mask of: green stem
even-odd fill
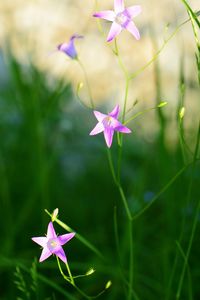
[[[190,270],[186,256],[179,242],[177,240],[176,243],[178,249],[186,264],[188,271],[188,284],[189,296],[188,294],[189,299],[187,300],[191,300],[193,299],[192,292],[192,282]]]
[[[198,218],[199,211],[200,207],[200,199],[197,206],[197,208],[196,213],[193,224],[190,238],[188,248],[186,254],[186,258],[184,262],[181,274],[177,291],[176,298],[177,300],[180,299],[180,294],[182,289],[183,281],[188,260],[194,237],[194,234],[196,229]],[[200,134],[200,120],[197,134],[197,138],[196,143],[194,155],[192,166],[192,171],[191,178],[189,186],[187,201],[186,205],[188,205],[191,197],[192,187],[193,182],[194,174],[196,163],[199,148]],[[181,235],[179,239],[179,244],[182,238],[185,222],[186,218],[185,216],[183,223]]]
[[[91,90],[88,78],[87,73],[84,66],[82,62],[78,57],[77,60],[77,61],[83,72],[85,79],[85,80],[87,87],[89,95],[91,108],[93,109],[95,108],[94,104]]]
[[[85,238],[81,235],[78,233],[73,229],[63,222],[57,218],[55,218],[54,221],[64,229],[69,232],[76,232],[76,233],[75,238],[76,238],[83,244],[93,252],[97,255],[103,260],[105,261],[105,259],[104,257],[98,249]],[[46,209],[45,208],[45,212],[52,218],[52,214]]]
[[[123,135],[121,135],[121,140],[120,137],[120,132],[119,135],[120,143],[118,149],[118,154],[117,169],[117,175],[118,181],[120,184],[121,180],[121,170],[122,154],[122,149],[123,139]]]
[[[129,232],[130,248],[130,255],[129,262],[130,260],[129,264],[130,262],[129,271],[129,290],[128,299],[131,300],[132,298],[132,294],[133,278],[133,266],[134,268],[133,263],[134,263],[133,260],[133,235],[132,222],[133,221],[129,220]]]
[[[117,177],[115,173],[115,171],[112,158],[111,151],[108,147],[107,149],[107,153],[109,165],[110,169],[114,182],[116,185],[117,186],[118,186],[118,182]]]
[[[119,184],[118,187],[121,197],[122,200],[124,205],[127,217],[130,222],[132,219],[131,213],[128,205],[127,200],[124,193],[122,186]]]
[[[72,284],[71,278],[70,280],[69,277],[66,276],[63,271],[58,257],[56,256],[58,267],[61,274],[64,279],[68,282]]]
[[[154,110],[158,108],[159,110],[159,107],[157,106],[152,108],[146,109],[143,111],[141,111],[137,113],[131,117],[123,123],[125,125],[129,123],[131,121],[144,114],[151,111],[152,110]]]
[[[188,247],[186,253],[184,262],[180,278],[178,287],[176,296],[176,300],[179,300],[180,298],[181,291],[182,289],[183,281],[187,265],[188,265],[188,261],[192,245],[196,229],[198,221],[199,215],[200,206],[200,202],[199,200],[198,204],[195,217],[193,223],[191,234]]]
[[[162,194],[170,187],[183,172],[192,164],[194,163],[192,162],[188,164],[180,169],[169,181],[160,191],[147,205],[132,217],[132,220],[134,220],[141,216],[146,210],[150,208],[153,204],[161,195]]]
[[[125,119],[126,111],[127,103],[128,95],[129,87],[129,83],[130,81],[128,77],[126,75],[125,79],[126,81],[125,90],[124,103],[123,110],[122,119],[122,123],[124,123]]]
[[[66,266],[70,279],[73,286],[75,285],[74,279],[71,273],[71,270],[70,270],[68,262],[66,262]]]
[[[199,123],[199,128],[198,130],[196,143],[194,157],[193,156],[193,161],[185,166],[185,170],[188,166],[192,165],[192,170],[189,185],[187,194],[186,199],[186,206],[188,206],[190,200],[192,188],[194,172],[195,170],[196,163],[199,159],[197,158],[199,145],[200,133],[200,125]],[[178,251],[176,251],[175,259],[174,260],[171,275],[169,281],[168,288],[167,286],[166,300],[168,300],[170,297],[170,291],[174,276],[178,261]],[[178,242],[180,244],[183,237],[184,229],[186,221],[186,216],[185,216],[182,222],[181,229],[181,231]],[[184,171],[183,168],[182,170]]]
[[[119,142],[118,161],[117,175],[118,181],[118,186],[117,184],[121,197],[122,201],[124,205],[129,225],[129,277],[129,284],[128,299],[131,300],[132,298],[133,275],[133,236],[132,219],[131,212],[129,208],[127,200],[123,189],[121,185],[121,165],[122,159],[123,141],[123,137],[121,134],[120,144]],[[123,107],[122,119],[122,123],[124,123],[126,114],[128,97],[130,78],[130,77],[126,68],[122,62],[117,43],[117,41],[115,38],[115,47],[116,53],[118,60],[119,65],[124,75],[125,81],[125,91]],[[133,298],[139,298],[137,296]]]
[[[108,148],[108,152],[107,150],[109,165],[110,169],[114,182],[116,185],[118,189],[121,196],[122,202],[123,202],[126,213],[128,219],[131,220],[132,218],[131,214],[126,197],[125,196],[123,189],[120,183],[117,179],[117,178],[114,167],[111,154],[110,150]]]
[[[76,285],[72,276],[68,263],[66,263],[67,270],[69,274],[70,278],[70,279],[65,275],[63,271],[58,257],[56,255],[57,261],[57,265],[58,263],[59,270],[63,278],[73,286],[82,296],[89,300],[93,298],[94,297],[91,297],[86,294],[78,287]]]
[[[118,47],[117,40],[115,37],[115,50],[114,52],[117,57],[119,65],[126,78],[129,78],[129,74],[127,70],[122,61],[121,57],[119,53],[119,49]]]
[[[181,23],[172,33],[166,40],[165,39],[161,47],[160,48],[154,55],[146,64],[130,75],[129,79],[131,80],[138,76],[141,73],[155,61],[161,53],[162,51],[171,39],[173,38],[183,25],[187,23],[190,19],[187,19],[187,20]]]

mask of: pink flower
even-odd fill
[[[131,130],[123,125],[117,120],[119,113],[119,105],[118,105],[107,115],[100,113],[102,112],[94,111],[94,114],[98,121],[97,125],[94,128],[90,133],[90,135],[94,135],[104,132],[104,136],[107,146],[110,148],[112,144],[113,137],[114,131],[116,131],[124,133],[131,133]]]
[[[101,11],[94,14],[92,15],[95,17],[104,19],[112,22],[111,28],[107,38],[107,42],[109,42],[113,40],[122,30],[122,29],[126,29],[127,30],[138,40],[140,39],[140,34],[137,28],[132,20],[132,18],[137,16],[141,11],[141,7],[138,5],[133,6],[125,8],[124,4],[124,0],[114,0],[114,10]]]
[[[74,43],[75,39],[79,39],[84,37],[83,36],[75,34],[70,38],[70,39],[68,43],[63,43],[57,46],[58,51],[61,51],[62,52],[68,56],[72,59],[77,59],[78,55],[77,56],[77,51],[76,51]]]
[[[63,245],[68,242],[68,241],[74,237],[75,233],[70,233],[59,236],[56,235],[52,222],[51,221],[48,225],[47,236],[45,237],[33,237],[32,240],[36,243],[43,247],[43,248],[39,261],[41,262],[45,260],[50,256],[53,254],[54,254],[58,257],[65,263],[67,263],[67,258],[63,249],[62,246]]]

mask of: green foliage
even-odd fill
[[[22,294],[23,296],[24,294],[25,299],[30,299],[30,294],[27,288],[27,284],[26,283],[19,267],[16,267],[16,270],[14,274],[16,279],[15,280],[14,282],[17,288]],[[24,299],[19,297],[18,297],[18,299]]]
[[[70,85],[41,73],[33,65],[23,66],[9,54],[4,67],[8,79],[0,88],[0,169],[1,225],[0,276],[2,281],[0,299],[16,299],[16,294],[20,293],[17,299],[81,299],[79,293],[63,282],[57,269],[56,261],[52,259],[39,265],[32,258],[40,255],[39,250],[31,241],[31,237],[45,232],[49,217],[44,213],[44,209],[51,211],[58,206],[60,215],[57,232],[61,234],[73,228],[77,233],[78,239],[65,247],[70,265],[75,274],[85,274],[90,266],[94,267],[95,273],[87,278],[77,278],[78,284],[89,294],[96,294],[104,286],[109,289],[100,299],[116,300],[123,299],[124,290],[128,289],[128,232],[128,226],[117,189],[113,183],[106,159],[106,151],[101,137],[92,139],[87,135],[92,126],[91,112],[77,103],[74,98]],[[155,107],[143,112],[137,111],[138,105],[134,107],[134,117],[130,118],[134,128],[134,138],[124,138],[126,145],[123,158],[122,182],[126,191],[130,213],[133,218],[133,237],[134,271],[132,297],[136,299],[138,294],[140,300],[175,299],[182,274],[181,293],[181,300],[197,299],[200,292],[198,281],[200,275],[199,262],[199,223],[198,200],[200,196],[199,184],[200,176],[198,165],[199,155],[199,133],[194,126],[189,139],[184,124],[187,114],[185,99],[188,83],[184,75],[184,68],[180,67],[177,113],[173,117],[166,114],[164,106],[167,102],[162,102],[161,71],[158,63],[155,67],[155,78],[156,94]],[[156,117],[159,131],[150,142],[139,135],[139,126],[138,119],[144,112],[152,114],[152,118]],[[167,128],[174,118],[177,120],[177,135],[180,141],[171,151],[166,142]],[[11,284],[10,275],[15,271],[15,284]],[[198,26],[193,12],[188,8],[194,23]],[[197,54],[197,67],[199,71],[199,51],[198,47]],[[193,237],[188,254],[188,241],[191,241],[191,232]],[[112,154],[116,163],[115,146]]]

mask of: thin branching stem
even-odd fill
[[[89,82],[87,73],[83,64],[81,60],[79,59],[81,58],[77,58],[77,61],[83,72],[85,80],[89,95],[91,108],[93,109],[95,108],[93,99],[91,90]]]

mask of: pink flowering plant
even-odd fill
[[[49,222],[46,237],[33,237],[32,240],[43,248],[39,261],[39,262],[43,262],[45,260],[50,256],[54,254],[56,256],[66,264],[67,262],[67,258],[63,249],[62,246],[68,242],[74,237],[75,233],[70,233],[59,236],[57,236],[53,226],[53,222]]]
[[[133,114],[134,107],[128,108],[129,87],[133,79],[155,61],[161,51],[157,53],[152,59],[139,69],[130,71],[128,67],[124,64],[118,44],[119,35],[123,30],[127,30],[134,38],[132,40],[134,52],[134,44],[142,38],[138,28],[135,23],[135,18],[142,13],[142,9],[139,4],[126,7],[124,0],[114,0],[114,6],[109,10],[100,9],[94,12],[91,17],[91,23],[95,20],[92,16],[98,19],[100,26],[100,32],[104,32],[102,22],[107,21],[112,23],[106,41],[117,59],[119,68],[123,75],[124,85],[124,96],[120,103],[111,104],[110,112],[106,112],[106,110],[97,108],[91,92],[90,83],[84,65],[80,59],[79,52],[75,46],[75,42],[82,40],[81,43],[86,41],[82,39],[84,36],[77,34],[73,34],[67,43],[62,43],[57,46],[57,51],[65,55],[80,65],[87,88],[89,105],[85,105],[88,109],[92,125],[88,132],[84,132],[85,136],[90,136],[90,140],[91,146],[97,138],[107,153],[107,162],[110,170],[111,178],[109,184],[113,181],[120,200],[121,209],[124,213],[124,227],[119,229],[124,233],[119,236],[118,229],[118,217],[115,209],[114,217],[115,235],[117,252],[119,257],[118,267],[121,273],[121,281],[124,287],[123,294],[123,300],[139,300],[139,291],[135,291],[134,280],[135,265],[134,256],[134,243],[133,222],[147,210],[154,202],[159,197],[155,197],[149,202],[138,213],[134,213],[128,200],[128,192],[126,188],[123,184],[123,151],[128,140],[134,138],[133,120],[146,113],[155,109],[160,111],[168,102],[159,100],[155,106]],[[78,278],[88,276],[94,274],[94,269],[92,268],[84,274],[74,276],[70,268],[70,248],[73,244],[78,245],[75,240],[94,254],[106,264],[108,263],[101,250],[91,243],[89,240],[78,233],[58,218],[58,210],[54,210],[51,214],[47,209],[46,212],[51,219],[47,227],[47,232],[46,236],[40,236],[32,237],[32,241],[39,245],[42,249],[39,260],[41,262],[55,258],[61,275],[65,281],[73,286],[77,290],[79,296],[86,299],[93,299],[104,294],[103,297],[107,297],[106,291],[111,285],[110,277],[103,289],[94,296],[89,295],[78,286],[76,282]],[[122,259],[121,255],[120,244],[123,240],[122,235],[126,241],[127,248],[126,255],[126,264],[121,263]],[[57,234],[53,224],[61,227],[65,232],[61,234]],[[161,193],[176,179],[176,177],[166,185]],[[101,193],[103,198],[107,196],[102,187]],[[77,96],[82,103],[84,102],[77,92]],[[183,118],[184,111],[183,109],[179,119]],[[182,287],[182,281],[180,280],[179,292]],[[102,137],[92,137],[100,134]],[[73,251],[76,253],[76,249],[74,245]],[[65,265],[67,274],[63,269]],[[112,69],[108,72],[112,73]]]
[[[90,135],[95,135],[100,133],[103,132],[107,147],[110,148],[112,144],[113,136],[114,132],[129,133],[131,133],[131,130],[118,121],[119,111],[119,105],[118,105],[107,115],[97,111],[94,111],[94,114],[96,118],[98,121],[97,125],[94,128],[90,133]]]
[[[138,114],[134,115],[127,120],[126,119],[127,102],[130,82],[134,76],[128,72],[121,59],[116,38],[120,33],[124,29],[130,32],[136,40],[140,40],[140,33],[133,20],[137,16],[142,12],[141,5],[134,5],[126,8],[123,0],[114,0],[114,10],[104,10],[94,13],[93,17],[103,19],[112,22],[110,30],[107,38],[107,42],[115,41],[115,47],[114,52],[118,59],[120,68],[124,75],[126,89],[124,100],[121,110],[117,103],[110,113],[104,113],[97,110],[93,110],[94,115],[97,120],[95,127],[90,131],[89,135],[92,136],[103,133],[105,141],[105,146],[108,150],[108,161],[112,176],[121,197],[122,203],[125,209],[128,224],[129,236],[129,275],[124,278],[128,283],[128,292],[125,297],[129,300],[131,300],[134,293],[136,298],[136,293],[133,287],[133,241],[132,222],[134,218],[131,213],[126,197],[125,192],[121,184],[121,160],[123,141],[123,134],[131,134],[132,130],[125,125],[130,122],[138,116]],[[89,296],[75,284],[75,279],[93,274],[94,270],[92,269],[84,275],[79,275],[73,276],[69,266],[69,263],[63,247],[74,237],[78,239],[86,246],[93,251],[100,257],[104,257],[97,248],[79,234],[75,234],[67,225],[58,219],[56,209],[52,214],[46,210],[47,214],[52,218],[48,225],[46,236],[33,237],[32,240],[43,249],[38,262],[43,262],[51,256],[56,256],[58,267],[63,278],[75,288],[81,294],[83,298],[90,299],[95,298],[103,294],[111,285],[111,281],[109,280],[102,291],[95,296]],[[79,56],[75,46],[75,41],[84,37],[78,34],[75,34],[70,37],[69,42],[62,43],[57,46],[57,50],[73,60],[77,61],[82,69],[86,84],[90,101],[90,108],[94,109],[95,107],[86,70]],[[118,153],[118,174],[116,172],[113,161],[112,154],[110,149],[113,143],[113,138],[116,131],[117,136],[118,146],[120,150]],[[60,235],[56,234],[53,224],[54,220],[62,227],[70,232]],[[68,275],[64,274],[61,263],[65,263]],[[163,106],[167,103],[164,102],[155,107],[147,110],[148,111]],[[79,98],[83,104],[83,100]],[[120,117],[120,109],[122,113]],[[143,111],[141,114],[147,111]]]
[[[128,31],[138,40],[140,39],[140,35],[139,31],[134,23],[132,19],[141,13],[141,6],[137,5],[132,6],[126,8],[123,0],[114,0],[114,10],[108,10],[94,13],[93,16],[99,18],[107,20],[112,22],[111,28],[108,35],[107,40],[107,42],[109,42],[116,38],[117,34],[118,36],[123,29],[129,30]]]
[[[77,51],[75,45],[75,41],[76,39],[80,39],[84,37],[83,36],[75,34],[71,36],[69,41],[68,43],[64,42],[64,43],[58,45],[57,48],[58,51],[62,52],[70,58],[73,59],[77,59],[78,57]]]

